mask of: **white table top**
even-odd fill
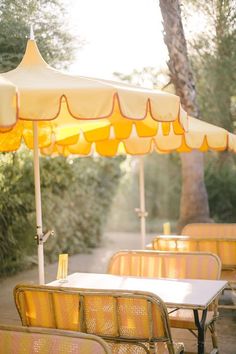
[[[182,280],[164,278],[160,279],[134,277],[120,276],[106,274],[84,273],[73,273],[67,277],[67,282],[54,281],[46,285],[54,286],[78,288],[91,289],[118,290],[130,290],[150,292],[158,296],[165,302],[168,307],[173,307],[197,309],[205,309],[221,292],[227,286],[227,281],[217,280],[203,280],[181,279]]]

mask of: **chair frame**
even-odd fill
[[[39,285],[26,285],[18,284],[14,290],[14,295],[15,303],[23,325],[26,326],[31,326],[26,315],[26,303],[24,295],[24,291],[37,292],[46,292],[51,295],[52,307],[51,305],[56,327],[56,321],[53,303],[53,294],[66,294],[78,296],[80,301],[79,322],[81,326],[80,332],[88,333],[85,324],[84,313],[85,309],[84,300],[85,296],[112,296],[116,302],[116,317],[115,319],[118,330],[117,336],[109,336],[92,333],[99,336],[108,342],[112,342],[116,344],[132,344],[137,345],[145,349],[147,353],[155,353],[155,343],[162,342],[166,343],[168,349],[170,354],[175,354],[174,344],[172,338],[169,323],[167,308],[163,301],[157,296],[151,293],[146,292],[122,290],[104,290],[86,289],[59,287]],[[131,298],[140,299],[147,301],[149,324],[149,338],[130,338],[125,336],[121,336],[119,330],[119,325],[117,305],[117,298],[127,299]],[[152,313],[152,306],[156,306],[160,312],[161,316],[164,333],[162,337],[158,336],[156,337],[154,333]],[[149,344],[149,350],[147,350],[145,344]]]

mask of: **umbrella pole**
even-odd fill
[[[44,284],[45,282],[44,271],[44,261],[43,242],[42,219],[41,195],[40,178],[39,152],[38,143],[38,124],[37,122],[33,122],[33,135],[34,147],[33,151],[34,159],[34,171],[35,193],[36,215],[37,238],[38,248],[38,264],[39,280],[39,284]]]
[[[144,249],[145,249],[146,239],[146,219],[147,213],[145,209],[145,189],[144,170],[144,161],[143,156],[140,156],[139,159],[139,182],[140,202],[140,207],[139,214],[140,218],[141,234],[141,248]]]

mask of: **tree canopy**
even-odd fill
[[[68,27],[67,14],[62,1],[60,0],[24,0],[0,0],[0,25],[1,29],[0,38],[0,71],[2,72],[10,70],[16,67],[20,61],[24,53],[26,44],[26,39],[29,38],[31,24],[34,30],[35,36],[38,41],[39,48],[45,60],[54,66],[61,67],[66,67],[73,57],[75,46],[80,44],[75,44],[75,40]]]
[[[233,132],[235,117],[236,77],[236,8],[234,0],[214,0],[210,1],[194,0],[185,0],[183,10],[185,14],[187,26],[191,23],[192,13],[197,14],[200,20],[205,22],[204,32],[201,32],[188,40],[190,57],[194,71],[198,96],[198,101],[202,112],[203,118],[212,123],[220,125],[225,128]]]

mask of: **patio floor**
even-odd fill
[[[140,235],[131,233],[121,233],[109,232],[104,235],[104,241],[102,246],[96,249],[90,254],[80,254],[69,257],[69,274],[77,271],[84,272],[96,272],[105,273],[108,260],[114,252],[120,249],[138,249],[140,246]],[[19,283],[33,282],[37,283],[38,279],[37,267],[5,279],[0,279],[0,322],[3,324],[20,324],[20,320],[16,310],[12,294],[14,286]],[[236,310],[220,309],[220,316],[217,322],[217,326],[219,346],[221,354],[236,354]],[[196,339],[191,334],[186,331],[178,330],[172,330],[174,340],[183,342],[185,346],[186,352],[196,352]],[[57,263],[46,265],[46,282],[50,282],[56,278],[57,268]],[[207,352],[209,352],[211,348],[211,342],[209,334],[207,337]],[[223,299],[225,303],[231,295],[226,292]],[[150,234],[147,238],[147,243],[151,241],[152,236]]]

